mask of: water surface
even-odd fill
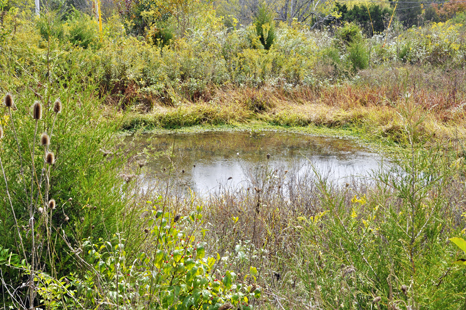
[[[265,131],[260,133],[242,132],[213,132],[152,135],[142,135],[130,138],[138,150],[144,150],[147,161],[147,173],[142,177],[147,184],[166,179],[171,167],[175,167],[170,173],[171,179],[176,181],[180,187],[188,188],[200,194],[205,195],[214,192],[221,187],[227,187],[237,188],[249,186],[252,175],[259,169],[277,169],[294,171],[293,175],[297,177],[317,171],[333,182],[342,183],[347,182],[351,178],[367,177],[371,171],[379,168],[381,161],[381,156],[357,144],[354,140],[314,136],[296,133]]]

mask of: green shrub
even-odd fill
[[[411,46],[408,41],[408,44],[404,45],[403,44],[399,50],[398,55],[397,55],[400,60],[404,62],[409,62],[410,59],[409,55],[411,50]]]
[[[385,29],[385,19],[392,14],[393,11],[389,8],[383,7],[377,4],[365,5],[355,5],[351,8],[348,9],[347,5],[338,3],[336,5],[337,10],[341,15],[340,20],[345,22],[358,24],[362,26],[364,33],[368,35],[372,35],[383,32]]]
[[[159,27],[154,26],[148,30],[146,35],[147,35],[150,40],[150,42],[156,45],[163,46],[164,46],[168,45],[173,38],[173,29],[170,28],[172,27],[167,26],[159,28]]]
[[[69,30],[68,39],[73,45],[81,47],[86,49],[91,46],[99,46],[99,41],[98,26],[95,20],[89,16],[76,10],[70,15],[69,24]]]
[[[366,46],[364,41],[359,41],[351,43],[350,43],[347,49],[347,56],[352,66],[353,71],[355,72],[359,70],[365,69],[368,67],[369,63],[369,52]]]
[[[275,28],[273,14],[268,8],[265,4],[261,4],[258,10],[258,12],[253,23],[257,34],[264,49],[269,50],[273,44],[275,40]]]
[[[111,236],[116,230],[119,212],[126,202],[120,191],[124,186],[118,174],[123,158],[119,156],[106,157],[105,151],[112,150],[116,142],[112,136],[119,124],[109,121],[105,122],[99,106],[103,100],[98,95],[98,86],[99,74],[95,67],[99,62],[97,57],[90,50],[72,49],[64,53],[56,47],[60,43],[53,39],[50,44],[50,51],[37,48],[35,38],[32,32],[28,37],[27,46],[7,44],[0,56],[2,64],[11,62],[17,65],[2,67],[2,93],[7,89],[14,95],[17,109],[10,117],[8,109],[1,109],[0,114],[4,135],[1,154],[2,158],[6,158],[5,173],[12,196],[12,201],[19,225],[28,225],[29,215],[31,177],[35,182],[33,188],[35,205],[40,205],[41,190],[37,189],[41,179],[44,159],[43,148],[37,140],[46,131],[51,137],[50,150],[55,153],[56,164],[50,167],[49,196],[57,201],[57,209],[50,218],[50,228],[55,241],[49,244],[43,243],[42,262],[47,265],[46,270],[61,275],[76,267],[63,237],[65,232],[67,242],[74,245],[87,236]],[[1,244],[19,255],[22,251],[17,241],[18,236],[10,231],[15,226],[8,201],[1,200],[0,217],[2,221],[0,228],[0,236]],[[39,121],[36,139],[34,160],[36,164],[33,170],[31,152],[33,145],[35,122],[30,116],[30,106],[37,100],[41,101],[44,107],[43,118]],[[54,101],[59,98],[62,102],[63,110],[56,118],[52,110]],[[31,234],[26,231],[21,231],[26,247],[31,241]],[[5,184],[2,180],[0,184],[0,192],[5,193]],[[47,256],[47,249],[55,248],[53,256]],[[15,40],[21,41],[21,37],[17,36]],[[38,208],[34,213],[38,217]],[[51,136],[52,124],[54,128]]]
[[[361,40],[363,39],[360,28],[355,24],[353,23],[345,23],[343,27],[340,28],[336,31],[335,36],[341,44],[348,46],[352,43],[363,41]]]
[[[61,41],[65,38],[65,32],[63,24],[60,17],[54,12],[48,12],[41,15],[36,24],[43,39],[45,40],[49,40],[49,38],[53,37]]]

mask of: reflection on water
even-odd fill
[[[340,183],[345,182],[350,177],[366,177],[370,171],[379,168],[381,157],[357,145],[354,141],[343,139],[324,137],[319,137],[295,133],[273,132],[266,131],[259,134],[252,134],[248,132],[212,132],[181,134],[151,135],[142,135],[134,137],[128,137],[140,151],[145,149],[148,170],[144,177],[145,182],[150,183],[161,179],[166,175],[169,167],[176,167],[172,176],[182,186],[204,195],[213,192],[221,186],[238,187],[245,186],[253,173],[258,167],[265,167],[269,169],[293,170],[296,177],[315,170],[324,175],[330,180]],[[152,154],[158,154],[165,151],[165,154],[151,158]]]

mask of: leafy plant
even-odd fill
[[[217,259],[206,256],[204,243],[195,240],[199,232],[202,216],[200,207],[187,216],[173,215],[163,207],[163,198],[159,197],[151,207],[144,212],[148,214],[145,221],[147,226],[144,230],[147,248],[143,249],[134,260],[129,261],[125,249],[124,241],[117,235],[110,241],[100,240],[99,244],[92,244],[90,240],[84,243],[88,259],[95,268],[87,272],[83,279],[76,279],[74,283],[84,304],[95,307],[101,303],[102,297],[113,307],[120,305],[125,307],[135,303],[149,305],[150,309],[212,309],[227,308],[251,309],[250,300],[260,298],[260,289],[254,285],[254,269],[251,275],[240,280],[232,270],[221,274],[218,269],[219,265],[225,264],[217,253]]]
[[[264,49],[269,50],[273,44],[275,40],[276,35],[275,34],[275,27],[274,23],[273,14],[265,4],[260,4],[257,14],[253,23],[258,37]]]
[[[95,20],[89,16],[81,12],[74,10],[72,14],[70,14],[69,21],[69,36],[68,34],[69,40],[73,45],[81,47],[86,49],[92,46],[99,46],[98,30],[98,26]]]
[[[369,51],[368,51],[364,41],[358,41],[350,43],[347,49],[348,53],[348,59],[350,62],[352,66],[353,71],[355,72],[359,70],[365,69],[368,67],[369,63]]]
[[[345,23],[344,26],[338,29],[335,34],[336,38],[338,39],[340,43],[343,43],[343,45],[347,46],[353,43],[357,43],[361,41],[362,41],[363,37],[362,36],[361,31],[357,25],[353,23]]]
[[[63,40],[65,36],[65,30],[63,24],[59,15],[55,12],[47,12],[41,15],[37,22],[37,26],[39,29],[39,31],[44,40],[48,40],[53,37],[59,40]]]

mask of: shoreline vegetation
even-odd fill
[[[142,130],[147,131],[188,129],[193,126],[249,126],[274,126],[286,129],[293,128],[305,130],[309,127],[318,130],[338,130],[342,132],[355,133],[372,139],[401,145],[405,129],[403,124],[404,120],[400,113],[400,107],[412,105],[423,118],[421,131],[424,138],[433,137],[439,140],[464,139],[466,133],[461,110],[456,108],[444,109],[425,109],[414,103],[408,101],[404,102],[392,103],[382,93],[377,99],[375,94],[379,89],[366,90],[358,94],[351,93],[355,91],[351,85],[346,85],[337,90],[332,89],[324,91],[326,98],[331,97],[336,98],[331,101],[301,94],[280,97],[274,94],[277,90],[236,89],[220,95],[233,100],[220,99],[208,102],[187,102],[177,107],[169,107],[161,105],[154,106],[150,112],[138,112],[137,108],[124,114],[121,124],[121,130],[132,131]],[[371,103],[363,103],[369,95],[373,96]]]
[[[258,3],[245,9],[229,1],[103,1],[100,12],[78,1],[50,1],[40,7],[39,17],[29,1],[0,0],[0,249],[0,306],[18,309],[274,309],[464,309],[466,304],[466,168],[465,164],[466,48],[466,14],[461,1],[411,7],[409,3],[347,4],[325,1],[314,7],[308,16],[288,10],[287,4]],[[244,189],[224,187],[207,198],[185,193],[177,187],[178,176],[186,172],[171,159],[179,155],[173,145],[161,152],[138,149],[122,137],[124,133],[229,130],[233,128],[257,134],[264,130],[280,130],[354,138],[389,154],[391,166],[364,179],[349,180],[346,184],[331,183],[325,174],[272,168],[267,154],[260,166],[248,170]],[[148,160],[169,159],[156,182],[149,187],[143,181]]]

